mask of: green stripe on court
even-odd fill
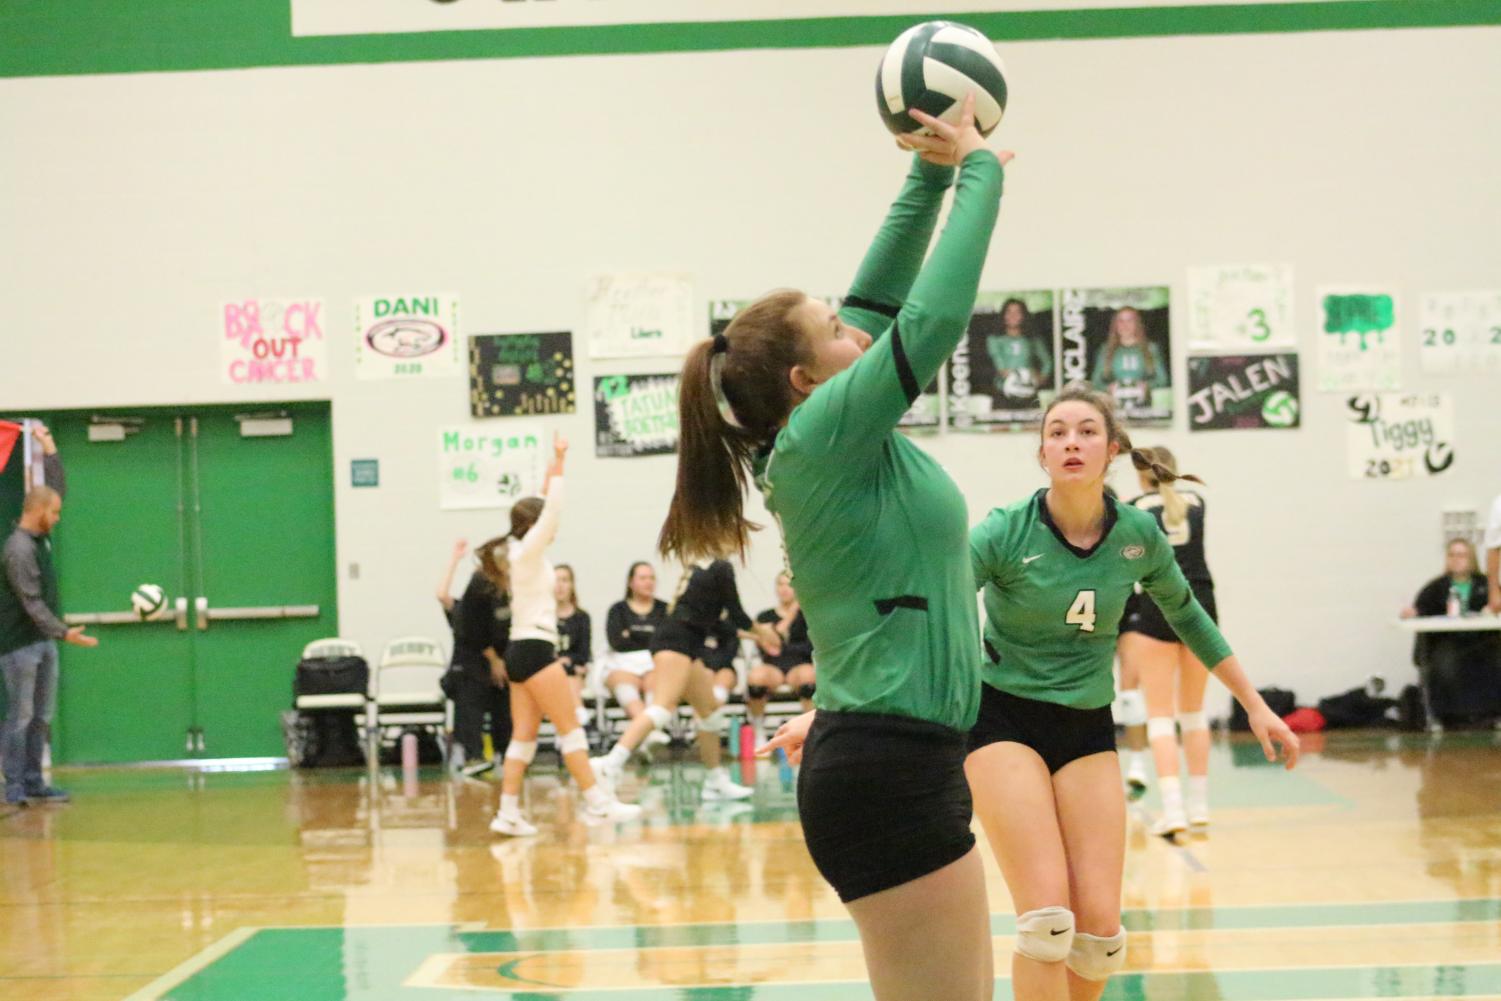
[[[434,32],[350,36],[292,37],[289,0],[152,0],[148,3],[113,0],[6,0],[0,7],[0,77],[18,77],[233,69],[265,67],[555,56],[884,45],[906,28],[933,15],[915,15]],[[1291,3],[1253,3],[954,14],[997,39],[1023,41],[1335,31],[1501,25],[1501,4],[1493,0],[1315,0]]]
[[[503,955],[791,945],[810,943],[853,943],[858,940],[852,921],[841,920],[540,930],[534,932],[462,931],[450,926],[316,928],[265,928],[256,931],[209,963],[188,963],[189,973],[177,984],[137,995],[187,1001],[258,1001],[287,997],[288,984],[296,984],[299,1001],[342,998],[358,1001],[474,999],[478,994],[531,1001],[552,998],[586,1001],[664,1001],[686,997],[678,987],[563,990],[519,986],[516,992],[404,986],[429,959],[449,955]],[[1155,972],[1115,978],[1104,997],[1121,1001],[1131,998],[1255,1001],[1392,997],[1470,997],[1501,993],[1500,962],[1389,967],[1275,968],[1194,973]],[[1125,912],[1124,921],[1134,931],[1233,930],[1501,923],[1501,899],[1178,909]],[[867,984],[839,982],[693,988],[692,997],[705,1001],[754,998],[769,1001],[869,998]],[[995,935],[1011,935],[1015,924],[1010,915],[995,915],[991,925]],[[498,977],[508,968],[497,961]]]

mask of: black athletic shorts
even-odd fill
[[[653,635],[650,646],[650,651],[653,655],[661,651],[671,651],[693,659],[698,659],[702,654],[706,634],[687,623],[680,620],[668,618],[658,625]]]
[[[942,725],[900,716],[819,711],[805,745],[797,786],[797,803],[806,843],[816,867],[845,903],[912,881],[956,861],[973,847],[971,796],[963,769],[966,750],[964,733]]]
[[[1147,594],[1136,596],[1137,605],[1135,622],[1132,630],[1157,640],[1169,643],[1180,643],[1180,639],[1170,624],[1166,620],[1157,604]],[[1218,622],[1216,603],[1212,584],[1191,583],[1191,588],[1195,597],[1213,621]]]
[[[978,718],[968,737],[968,750],[972,752],[998,742],[1015,742],[1031,748],[1039,754],[1052,774],[1073,761],[1096,753],[1116,750],[1116,741],[1112,714],[1109,705],[1096,709],[1079,709],[1054,703],[1019,697],[984,684]]]
[[[699,651],[698,659],[708,668],[715,671],[733,668],[734,657],[738,652],[739,640],[728,640],[721,639],[717,647],[704,646]]]
[[[512,683],[523,683],[557,660],[555,643],[539,639],[521,639],[512,641],[507,644],[504,657],[507,676]]]

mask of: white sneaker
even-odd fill
[[[500,834],[513,837],[530,837],[538,834],[538,828],[531,824],[518,814],[513,816],[498,812],[489,826],[491,831]]]
[[[1127,775],[1127,785],[1133,793],[1145,792],[1149,784],[1145,766],[1140,760],[1134,760],[1129,768]]]
[[[1181,810],[1167,811],[1152,825],[1151,832],[1154,836],[1170,838],[1187,830],[1189,823]]]
[[[755,793],[752,788],[738,784],[729,779],[724,773],[710,773],[703,784],[701,794],[703,801],[737,800],[749,798]]]
[[[613,789],[621,776],[621,770],[608,756],[590,757],[590,764],[595,776],[596,780],[607,788]]]
[[[1207,803],[1189,803],[1187,807],[1187,822],[1194,827],[1204,827],[1210,824],[1210,811]]]
[[[618,823],[631,821],[640,817],[642,809],[639,805],[622,802],[612,796],[609,800],[598,807],[586,806],[585,811],[586,822],[614,822]]]

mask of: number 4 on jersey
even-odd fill
[[[1091,632],[1095,630],[1096,614],[1096,590],[1081,590],[1077,595],[1068,611],[1066,618],[1067,623],[1079,626],[1080,630],[1084,632]]]

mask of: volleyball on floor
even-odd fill
[[[914,108],[946,122],[957,124],[966,94],[975,93],[975,127],[986,137],[999,125],[1008,100],[1004,65],[992,42],[977,29],[947,21],[933,21],[919,24],[902,33],[886,50],[877,73],[876,87],[879,111],[888,129],[896,134],[927,131],[908,112]]]
[[[141,584],[131,595],[131,606],[136,615],[142,620],[149,619],[160,613],[165,605],[166,598],[164,590],[160,586],[152,584]]]

